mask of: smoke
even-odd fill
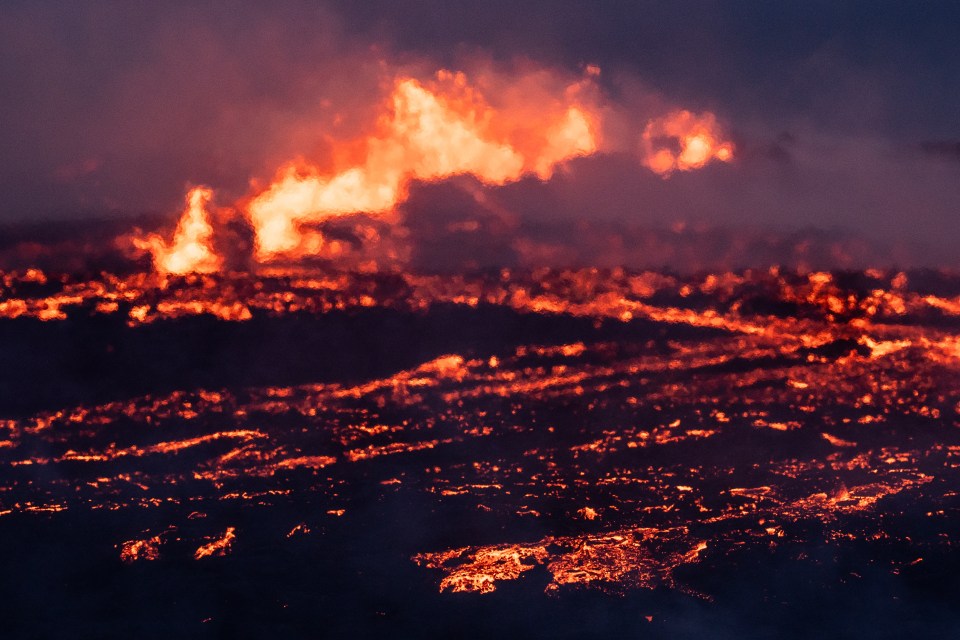
[[[799,228],[840,229],[877,247],[911,243],[931,265],[953,259],[951,232],[960,189],[950,106],[957,89],[948,80],[960,61],[937,16],[922,19],[860,7],[842,11],[830,7],[765,9],[737,18],[715,2],[691,2],[684,12],[652,6],[612,9],[571,1],[560,12],[552,3],[491,3],[469,6],[286,2],[269,8],[259,4],[121,3],[8,3],[0,17],[0,118],[5,124],[0,130],[0,220],[131,215],[157,211],[169,219],[168,238],[188,187],[210,184],[218,206],[231,206],[268,185],[279,168],[301,157],[325,172],[335,170],[352,153],[342,141],[364,139],[397,75],[427,79],[439,68],[463,69],[487,96],[509,105],[518,123],[538,113],[519,105],[553,100],[595,63],[603,70],[587,89],[603,120],[601,155],[561,165],[547,183],[527,179],[500,187],[483,187],[487,201],[516,219],[514,229],[587,226],[733,228],[788,236]],[[645,129],[652,120],[679,110],[715,114],[721,131],[735,142],[735,159],[661,179],[642,167]],[[889,45],[882,52],[866,47],[868,30]],[[576,246],[582,239],[573,232],[551,244]]]
[[[235,198],[245,193],[251,178],[269,178],[279,164],[299,155],[323,156],[327,135],[347,134],[369,119],[368,110],[379,90],[379,52],[343,36],[335,15],[322,7],[272,10],[252,4],[239,11],[225,5],[114,3],[53,6],[45,10],[26,3],[5,8],[0,20],[0,72],[5,90],[0,102],[5,124],[2,136],[5,152],[0,179],[5,195],[0,216],[8,218],[88,211],[176,211],[186,184],[209,184]]]
[[[883,241],[837,226],[790,228],[774,228],[760,224],[659,223],[637,215],[637,222],[624,222],[623,218],[576,215],[570,201],[563,198],[562,184],[543,184],[530,180],[492,192],[464,178],[439,184],[418,186],[403,207],[403,243],[409,247],[412,266],[425,271],[461,271],[465,269],[564,267],[671,269],[682,273],[777,266],[805,271],[877,267],[960,266],[953,254],[935,254],[929,245],[905,240]],[[574,167],[575,171],[594,161],[582,160]],[[395,229],[386,229],[382,238],[388,238]],[[522,217],[514,210],[527,211]]]
[[[786,132],[739,128],[735,130],[737,153],[733,163],[716,163],[694,172],[674,172],[667,181],[637,169],[634,158],[621,154],[577,162],[548,185],[527,184],[507,187],[498,194],[508,208],[538,220],[553,216],[669,227],[676,224],[761,228],[782,233],[801,228],[840,229],[873,242],[928,244],[930,265],[947,257],[953,263],[955,205],[960,199],[960,166],[916,148],[869,136],[830,136],[800,125]]]

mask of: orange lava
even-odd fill
[[[734,158],[734,144],[726,138],[717,122],[715,115],[709,112],[698,114],[685,110],[678,110],[663,117],[650,120],[642,134],[641,143],[642,161],[645,166],[659,175],[667,177],[675,171],[688,171],[701,168],[713,160],[728,162]]]
[[[235,527],[228,527],[225,532],[221,537],[199,547],[193,556],[197,560],[208,557],[219,557],[227,555],[231,552],[233,543],[236,537],[235,532]]]
[[[336,219],[362,214],[390,225],[399,221],[398,206],[405,201],[412,181],[435,182],[459,175],[471,175],[484,185],[504,185],[528,176],[547,181],[564,162],[604,151],[602,133],[606,111],[595,82],[600,69],[589,65],[581,78],[560,85],[551,72],[540,70],[492,80],[481,73],[473,80],[461,72],[442,70],[427,80],[400,74],[392,80],[390,93],[378,107],[379,116],[360,139],[331,140],[328,158],[292,160],[280,168],[272,181],[234,204],[230,214],[245,218],[254,231],[253,263],[288,263],[310,258],[337,260],[354,251],[349,243],[326,234],[323,227]],[[727,162],[733,159],[734,147],[721,130],[713,113],[678,110],[649,121],[641,137],[641,164],[662,176],[703,167],[713,160]],[[215,231],[206,208],[214,193],[204,186],[190,191],[187,205],[170,243],[155,234],[133,239],[137,248],[152,254],[157,272],[164,274],[214,273],[225,263],[214,242]],[[357,224],[357,234],[373,240],[379,235],[374,227]]]
[[[178,223],[172,240],[169,244],[159,235],[151,234],[144,238],[134,238],[137,247],[148,251],[152,254],[157,272],[164,274],[211,273],[219,270],[222,262],[213,245],[214,230],[209,218],[207,206],[213,196],[213,191],[205,186],[192,188],[186,197],[187,205]]]

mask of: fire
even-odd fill
[[[434,181],[460,174],[471,174],[486,184],[501,185],[531,174],[545,180],[551,176],[556,165],[571,158],[594,153],[598,147],[596,118],[579,105],[569,104],[558,114],[542,113],[538,131],[522,131],[511,123],[517,118],[502,114],[486,103],[480,93],[469,86],[465,74],[440,71],[433,89],[410,77],[398,78],[377,127],[378,132],[366,139],[364,162],[328,176],[315,167],[300,168],[289,166],[281,172],[279,179],[252,200],[247,211],[256,235],[258,260],[265,261],[281,254],[317,253],[323,246],[323,242],[305,245],[299,226],[359,212],[376,215],[390,213],[404,199],[411,180]]]
[[[140,540],[131,540],[122,543],[120,555],[122,561],[127,564],[142,560],[153,561],[160,559],[159,547],[162,541],[159,535]]]
[[[713,113],[705,112],[698,114],[685,110],[671,112],[666,116],[649,121],[642,135],[641,144],[642,162],[647,168],[666,178],[675,171],[687,171],[701,168],[714,159],[727,163],[733,159],[734,147],[732,142],[726,140]]]
[[[208,218],[207,206],[213,196],[212,189],[201,186],[191,189],[186,198],[187,206],[178,223],[172,242],[168,244],[161,236],[152,233],[145,238],[135,239],[136,247],[152,252],[156,271],[165,274],[210,273],[218,271],[222,263],[213,246],[214,229]]]
[[[195,559],[199,560],[206,557],[221,557],[229,554],[232,548],[233,543],[236,537],[235,534],[236,528],[231,526],[227,528],[223,536],[213,540],[213,541],[200,546],[196,551],[194,555]]]
[[[600,70],[590,65],[579,80],[558,82],[557,75],[543,69],[507,77],[493,73],[478,73],[474,83],[464,73],[440,70],[427,82],[404,74],[394,78],[368,133],[357,139],[331,140],[329,157],[317,162],[301,159],[282,165],[274,180],[234,205],[237,214],[247,219],[254,233],[253,257],[259,264],[314,256],[336,260],[352,249],[349,243],[330,237],[320,228],[327,221],[362,213],[388,224],[396,221],[398,207],[407,197],[411,183],[440,181],[458,175],[471,175],[484,185],[500,186],[528,177],[549,181],[558,167],[574,158],[594,155],[602,150],[601,132],[606,111],[595,82]],[[713,113],[679,110],[649,121],[642,135],[643,165],[662,176],[703,167],[714,159],[726,162],[733,158],[734,145],[725,138]],[[213,194],[208,187],[196,187],[187,196],[187,206],[169,243],[155,233],[135,241],[137,247],[152,253],[157,271],[164,274],[211,273],[221,269],[223,260],[214,247],[214,230],[207,208]],[[360,233],[364,243],[378,241],[378,232]]]

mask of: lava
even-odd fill
[[[598,151],[600,122],[598,110],[581,99],[581,90],[590,77],[568,86],[564,100],[540,109],[535,122],[521,122],[522,113],[503,113],[490,105],[464,74],[441,70],[429,86],[413,77],[397,77],[373,133],[361,142],[342,142],[344,148],[364,147],[362,162],[330,173],[304,160],[284,166],[270,185],[250,197],[243,210],[254,230],[257,261],[316,255],[337,255],[343,245],[315,230],[315,225],[330,219],[358,213],[379,216],[390,215],[405,198],[410,180],[434,181],[461,174],[473,175],[485,184],[500,185],[531,175],[547,180],[559,163]],[[208,189],[196,188],[188,197],[189,203],[170,245],[155,235],[138,241],[138,246],[153,253],[157,270],[163,273],[212,272],[219,268],[221,262],[212,246],[212,232],[203,207],[213,194]]]
[[[141,540],[132,540],[123,543],[120,554],[121,560],[126,563],[130,563],[143,560],[149,561],[158,560],[160,556],[159,549],[161,541],[160,536],[154,536],[150,538]]]
[[[355,140],[331,140],[330,157],[314,160],[299,158],[281,167],[272,181],[239,201],[224,215],[245,219],[254,232],[252,264],[292,263],[312,258],[339,260],[358,249],[322,229],[335,220],[362,215],[392,227],[400,223],[399,209],[414,182],[436,182],[460,175],[470,175],[484,186],[500,186],[528,177],[549,181],[558,167],[575,158],[589,156],[614,148],[603,140],[604,121],[608,113],[595,82],[600,69],[588,65],[582,77],[561,88],[549,72],[538,71],[503,80],[480,77],[475,83],[462,72],[439,71],[428,81],[402,74],[393,79],[390,94],[383,100],[371,132]],[[641,163],[666,178],[674,171],[697,170],[713,160],[729,162],[734,154],[733,144],[725,139],[714,114],[679,110],[649,120],[642,134]],[[215,231],[206,208],[213,195],[209,188],[197,187],[188,194],[188,204],[169,243],[156,233],[134,238],[135,247],[152,254],[156,270],[162,274],[212,273],[221,270],[225,260],[214,243]],[[377,228],[361,221],[354,226],[354,235],[364,238],[363,245],[376,246],[381,238]],[[396,249],[386,251],[397,259]]]
[[[206,544],[199,546],[193,557],[198,560],[209,557],[219,557],[224,556],[230,553],[232,548],[233,543],[236,537],[235,532],[235,527],[228,527],[222,536]]]
[[[0,519],[102,511],[156,513],[153,530],[177,531],[176,536],[131,528],[115,543],[124,562],[184,558],[183,545],[194,545],[188,556],[204,560],[245,553],[234,543],[251,525],[194,517],[232,503],[259,510],[295,509],[290,518],[269,525],[277,545],[307,537],[320,540],[330,527],[348,526],[367,498],[421,500],[453,522],[464,512],[475,513],[487,533],[449,545],[449,534],[424,537],[409,554],[413,564],[436,573],[439,591],[491,593],[507,582],[537,580],[549,595],[584,588],[616,592],[660,587],[708,599],[714,595],[686,581],[696,566],[771,545],[856,542],[866,544],[896,536],[883,523],[917,501],[949,506],[960,471],[960,407],[956,321],[948,275],[931,290],[921,274],[874,270],[868,274],[798,273],[780,269],[679,276],[647,271],[543,270],[485,275],[368,274],[331,271],[274,275],[103,276],[86,281],[60,280],[37,273],[3,275],[6,322],[29,322],[40,328],[114,317],[129,336],[206,316],[222,333],[248,324],[345,314],[356,322],[370,314],[396,314],[413,323],[452,307],[487,324],[501,312],[555,326],[582,321],[573,340],[524,339],[515,344],[447,350],[382,375],[275,385],[256,383],[183,389],[42,410],[0,420]],[[943,542],[918,538],[909,543],[919,556]],[[545,534],[531,537],[514,533],[531,521]],[[742,445],[762,442],[763,458]],[[240,306],[246,313],[226,315],[219,310]]]
[[[209,273],[219,271],[222,261],[213,247],[214,230],[209,218],[207,207],[213,196],[212,190],[206,187],[196,187],[191,189],[186,198],[187,206],[179,221],[171,243],[167,244],[161,236],[154,234],[149,235],[144,238],[135,238],[134,242],[139,248],[147,250],[153,255],[154,265],[158,272],[164,274]]]
[[[644,129],[641,140],[642,163],[651,170],[662,176],[667,177],[675,171],[688,171],[701,168],[713,160],[728,162],[732,160],[734,155],[734,144],[726,139],[717,122],[715,115],[709,112],[698,114],[685,110],[670,112],[665,116],[651,120]]]

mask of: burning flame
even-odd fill
[[[378,126],[378,133],[365,140],[365,160],[334,175],[325,175],[315,168],[298,169],[292,166],[282,171],[278,180],[250,202],[248,213],[256,234],[257,258],[266,261],[279,254],[306,253],[299,226],[357,212],[378,215],[389,213],[404,199],[410,180],[434,181],[458,174],[470,174],[487,184],[503,185],[530,173],[547,180],[557,164],[574,157],[591,154],[597,150],[596,118],[579,105],[569,104],[559,113],[543,113],[538,132],[520,131],[510,126],[510,116],[505,118],[483,100],[482,96],[468,85],[465,74],[442,71],[437,75],[438,88],[428,88],[414,78],[398,78]]]
[[[156,234],[151,234],[144,238],[138,238],[134,240],[137,247],[152,252],[156,271],[164,274],[209,273],[219,271],[222,261],[213,248],[213,230],[206,207],[214,194],[210,188],[201,186],[191,189],[186,198],[187,206],[178,223],[172,242],[168,245],[162,237]]]
[[[484,83],[500,100],[491,105],[463,73],[440,70],[429,83],[407,76],[396,77],[370,134],[360,139],[333,143],[331,158],[350,161],[332,161],[330,170],[303,160],[282,166],[274,181],[233,207],[247,219],[254,232],[254,258],[260,263],[311,256],[338,258],[348,246],[341,241],[327,238],[318,226],[329,220],[360,213],[388,221],[407,196],[411,181],[438,181],[456,175],[470,175],[487,185],[503,185],[530,175],[548,181],[559,165],[575,157],[592,155],[600,150],[601,111],[594,81],[600,70],[590,65],[580,80],[566,84],[564,91],[542,89],[554,77],[545,71]],[[661,176],[702,167],[713,159],[728,161],[733,158],[733,144],[725,140],[713,114],[676,111],[648,122],[642,136],[643,164]],[[187,196],[188,205],[169,244],[156,234],[135,240],[136,247],[152,252],[156,271],[165,274],[218,272],[224,261],[214,248],[214,231],[206,208],[213,195],[208,187],[196,187]]]
[[[227,555],[231,552],[233,543],[236,538],[235,531],[235,527],[229,526],[221,537],[217,538],[210,542],[199,546],[194,555],[194,559],[199,560],[208,557],[219,557]]]
[[[734,147],[733,143],[725,139],[714,114],[707,112],[698,114],[685,110],[671,112],[666,116],[649,121],[642,135],[641,144],[642,162],[647,168],[664,177],[668,177],[675,171],[687,171],[701,168],[714,159],[726,162],[733,160]]]

